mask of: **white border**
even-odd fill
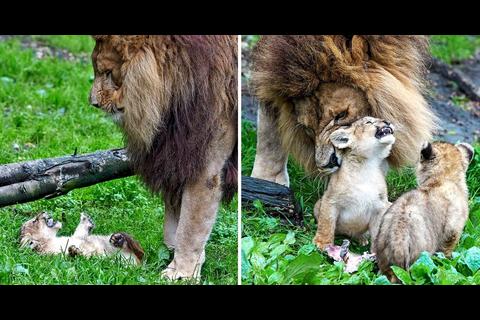
[[[237,135],[238,143],[238,149],[237,147],[238,155],[237,162],[238,166],[237,179],[238,185],[237,196],[238,194],[237,229],[238,240],[237,249],[237,285],[241,285],[241,226],[242,222],[241,205],[241,185],[242,181],[241,176],[242,169],[241,156],[242,145],[241,128],[241,98],[242,94],[241,77],[241,59],[242,57],[241,52],[242,36],[237,34],[237,43],[238,47],[237,56],[237,89],[238,99],[237,97],[238,105],[237,109],[238,123],[238,131]]]

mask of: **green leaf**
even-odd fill
[[[255,244],[253,238],[249,237],[243,237],[242,240],[241,247],[242,245],[242,252],[244,252],[245,256],[249,256],[249,255]]]
[[[378,285],[389,285],[391,284],[387,277],[385,275],[381,275],[381,276],[375,279],[373,283],[373,284]]]
[[[468,249],[465,253],[464,259],[465,263],[472,272],[473,274],[478,270],[480,269],[480,248],[476,247],[471,247],[473,248]]]
[[[293,231],[289,231],[284,241],[285,244],[290,245],[294,244],[296,240],[295,239],[295,233]]]
[[[288,248],[285,244],[281,244],[277,246],[270,252],[271,259],[272,258],[276,259],[285,252]]]
[[[283,277],[282,273],[276,271],[270,275],[267,280],[269,284],[275,284],[282,283]]]
[[[434,280],[434,284],[448,285],[457,284],[463,280],[465,280],[465,277],[458,272],[454,267],[449,267],[451,268],[439,269],[438,270],[433,278]]]
[[[304,277],[313,272],[317,272],[319,271],[322,260],[321,256],[317,253],[310,255],[301,255],[297,256],[294,260],[292,260],[286,269],[284,276],[285,281],[291,280],[300,276]]]
[[[259,252],[255,251],[253,251],[251,255],[249,260],[252,265],[255,269],[264,269],[266,265],[266,260],[264,256]]]
[[[394,273],[403,284],[405,284],[409,285],[413,284],[413,281],[408,272],[401,268],[396,266],[391,266],[391,268]]]
[[[242,278],[244,279],[248,279],[248,275],[250,274],[251,269],[251,265],[248,260],[245,254],[245,252],[242,247],[241,256],[241,268]]]
[[[431,274],[436,268],[436,267],[428,252],[422,252],[417,260],[409,269],[412,279],[419,283],[431,282]]]
[[[315,244],[311,243],[308,243],[304,245],[299,249],[298,254],[301,254],[308,255],[315,251],[316,249],[316,248]]]

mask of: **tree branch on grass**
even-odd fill
[[[114,150],[101,151],[84,155],[75,155],[56,158],[44,159],[12,164],[0,165],[0,207],[37,200],[44,198],[48,199],[66,194],[73,189],[90,186],[101,182],[133,175],[133,172],[130,167],[125,149],[112,149]]]
[[[242,176],[242,206],[247,207],[251,207],[254,201],[258,200],[263,203],[266,213],[274,216],[278,216],[293,223],[294,225],[303,226],[303,214],[298,202],[295,198],[293,191],[287,187],[279,184],[264,180],[246,176]]]

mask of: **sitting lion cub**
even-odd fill
[[[91,232],[95,225],[90,217],[83,213],[81,215],[80,221],[73,235],[69,237],[57,237],[57,233],[62,227],[61,223],[52,219],[46,212],[42,212],[22,225],[20,237],[20,243],[21,247],[29,247],[42,254],[58,254],[67,252],[71,256],[82,255],[88,257],[94,255],[113,255],[118,252],[126,261],[140,264],[143,258],[144,252],[139,243],[126,233],[115,233],[109,236],[91,235]]]
[[[325,250],[333,243],[335,234],[345,235],[353,238],[365,246],[368,242],[368,231],[372,232],[375,218],[386,210],[390,204],[387,197],[387,189],[385,178],[388,167],[387,158],[395,141],[391,124],[386,121],[370,117],[365,117],[356,121],[349,127],[343,127],[331,133],[330,139],[342,160],[340,169],[331,175],[327,188],[322,198],[315,204],[314,211],[318,225],[314,242],[320,250]]]
[[[466,172],[475,150],[469,144],[463,143],[456,145],[444,142],[427,143],[421,151],[421,158],[416,170],[418,188],[408,192],[399,197],[383,215],[380,219],[378,232],[372,244],[372,252],[376,253],[378,264],[380,271],[388,276],[393,283],[397,281],[391,270],[390,266],[395,265],[406,269],[418,258],[421,252],[426,251],[432,253],[439,251],[443,252],[446,256],[450,256],[458,242],[468,217],[468,191],[466,181]]]

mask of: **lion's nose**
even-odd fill
[[[100,106],[97,99],[95,95],[91,93],[89,99],[91,101],[89,101],[91,105],[97,108],[101,107]]]

